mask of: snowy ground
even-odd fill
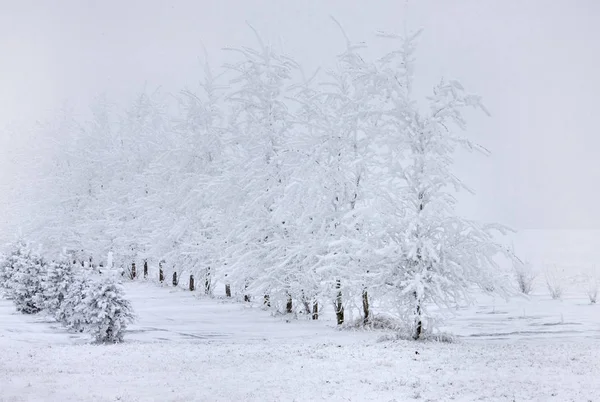
[[[285,320],[255,308],[229,301],[199,298],[188,292],[142,283],[125,285],[139,317],[127,335],[125,344],[110,346],[90,345],[86,336],[69,334],[49,319],[16,314],[10,302],[0,299],[0,401],[314,401],[318,400],[357,401],[455,400],[460,401],[600,401],[600,306],[589,305],[582,295],[567,293],[563,301],[552,300],[542,294],[508,303],[482,297],[476,306],[462,310],[444,328],[460,336],[456,344],[400,342],[377,342],[382,333],[337,331],[331,321]]]

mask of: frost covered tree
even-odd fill
[[[384,83],[388,100],[384,107],[382,119],[389,136],[388,172],[392,175],[381,189],[388,198],[387,212],[388,232],[382,243],[383,268],[378,273],[382,281],[381,286],[392,290],[391,295],[408,322],[413,339],[418,339],[424,334],[426,320],[432,316],[428,308],[433,304],[443,308],[450,307],[469,300],[471,285],[477,285],[486,290],[504,291],[503,278],[494,257],[506,249],[496,242],[494,230],[504,233],[504,228],[498,225],[485,225],[456,216],[453,191],[469,190],[452,172],[455,151],[458,147],[488,153],[485,149],[456,133],[465,127],[464,110],[471,107],[485,111],[478,96],[468,94],[458,82],[443,80],[434,87],[427,112],[422,113],[411,95],[416,35],[401,39],[398,49],[384,57],[377,73],[377,81]]]
[[[91,281],[85,292],[85,296],[82,301],[81,313],[85,322],[85,331],[91,334],[95,341],[99,343],[117,343],[123,341],[124,332],[128,324],[132,322],[135,318],[131,304],[125,297],[122,287],[114,278],[109,277],[105,277],[101,280]]]
[[[55,319],[63,324],[68,329],[72,331],[79,332],[83,331],[87,322],[87,318],[84,313],[86,293],[90,285],[90,280],[83,273],[79,272],[73,277],[72,281],[68,284],[67,291],[63,300],[59,306],[55,314]]]
[[[10,254],[6,256],[2,255],[0,258],[0,291],[6,298],[10,299],[10,282],[12,278],[14,270],[12,261],[14,257]]]
[[[44,308],[43,279],[46,269],[46,264],[41,257],[33,252],[29,246],[19,241],[15,251],[9,255],[4,266],[4,273],[3,278],[5,281],[3,286],[7,295],[14,303],[18,311],[27,314],[36,314]]]
[[[290,284],[293,261],[287,259],[287,249],[289,230],[288,226],[292,224],[291,217],[278,207],[282,201],[290,173],[297,164],[299,155],[291,150],[290,143],[293,131],[293,121],[286,102],[290,87],[294,82],[298,67],[295,61],[277,51],[272,45],[265,44],[257,34],[259,49],[244,48],[231,50],[241,55],[241,60],[226,66],[233,75],[230,81],[232,89],[227,99],[232,111],[229,127],[231,138],[229,146],[233,155],[235,178],[232,184],[225,191],[230,196],[230,211],[237,211],[223,224],[231,227],[227,232],[228,251],[230,255],[228,266],[237,288],[264,295],[265,305],[277,299],[286,305],[286,311],[290,313],[293,294]]]
[[[145,223],[138,233],[144,241],[145,257],[175,268],[181,277],[186,270],[203,282],[210,292],[215,270],[219,266],[221,239],[219,222],[222,214],[222,204],[220,180],[222,170],[227,166],[223,151],[224,135],[224,114],[222,110],[223,90],[206,62],[204,68],[205,76],[198,89],[188,89],[177,95],[178,105],[171,119],[170,130],[163,130],[162,141],[163,148],[157,151],[157,160],[144,171],[148,184],[148,195],[136,200],[140,221]]]
[[[317,310],[316,301],[333,303],[338,324],[344,324],[346,307],[353,304],[357,298],[362,299],[364,320],[368,322],[370,311],[368,288],[368,275],[375,260],[370,240],[378,223],[374,213],[375,189],[372,184],[380,179],[381,171],[377,153],[378,125],[376,96],[369,83],[372,64],[360,54],[365,44],[351,42],[345,35],[346,47],[336,60],[336,67],[320,79],[313,77],[294,87],[295,93],[293,100],[299,105],[294,117],[296,124],[292,150],[302,156],[302,162],[294,169],[279,208],[290,217],[296,226],[288,229],[290,239],[288,249],[289,267],[280,267],[294,274],[294,285],[302,300],[314,301],[313,310]]]
[[[48,268],[47,275],[44,281],[44,307],[52,314],[57,314],[68,293],[69,288],[73,282],[75,274],[73,264],[72,257],[65,255],[61,255],[58,260],[53,261],[48,264]]]

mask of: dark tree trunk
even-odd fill
[[[417,296],[416,292],[413,293],[413,295],[416,303],[416,307],[415,314],[416,312],[415,323],[415,332],[413,336],[415,340],[421,339],[420,338],[422,334],[422,314],[421,303]]]
[[[172,282],[173,286],[178,286],[178,277],[176,272],[174,272],[173,275]]]
[[[264,297],[263,305],[266,307],[271,307],[270,298],[271,297],[267,294],[265,294]]]
[[[302,296],[301,296],[303,307],[304,305],[305,313],[305,314],[310,315],[311,313],[310,303],[309,302],[306,297],[304,293],[304,291],[301,292]]]
[[[286,306],[286,313],[291,314],[293,309],[293,302],[291,297],[292,296],[288,294],[288,296]]]
[[[147,261],[144,261],[143,273],[144,279],[147,279],[148,275],[148,265]]]
[[[190,275],[189,284],[189,290],[191,291],[195,291],[195,287],[194,276],[192,275]]]
[[[314,320],[318,320],[319,315],[318,302],[314,301],[316,302],[313,302],[312,313],[312,319]]]
[[[249,294],[245,294],[244,297],[244,301],[246,302],[250,302],[251,300],[251,296]],[[245,284],[245,286],[244,290],[246,291],[248,287],[248,284]]]
[[[211,269],[212,268],[208,267],[206,272],[205,287],[205,294],[208,295],[211,293]]]
[[[305,314],[309,315],[311,314],[311,310],[309,301],[305,299],[303,299],[302,302],[304,307],[305,313]]]
[[[164,277],[164,273],[163,269],[162,262],[159,262],[159,282],[162,283],[163,283],[165,278]]]
[[[226,297],[230,298],[231,296],[231,288],[229,284],[226,284],[225,287],[225,291]]]
[[[336,285],[336,289],[338,289],[338,294],[337,292],[336,300],[334,304],[335,308],[337,323],[338,325],[342,325],[344,322],[344,311],[342,295],[341,288],[341,281],[337,279]]]
[[[130,278],[132,279],[132,280],[136,278],[136,265],[134,261],[131,266]]]
[[[370,319],[370,308],[369,304],[368,293],[366,289],[364,289],[362,295],[363,314],[364,314],[363,324],[365,325],[369,323]]]

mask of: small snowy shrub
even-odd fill
[[[18,311],[25,314],[35,314],[42,310],[44,301],[43,292],[44,290],[42,281],[45,275],[46,265],[40,256],[35,254],[23,243],[19,243],[17,249],[9,256],[4,276],[5,280],[4,285],[5,291],[14,303]]]
[[[590,301],[590,303],[595,304],[597,301],[600,284],[600,282],[596,273],[595,272],[592,274],[588,275],[586,292]]]
[[[520,292],[527,295],[530,294],[533,289],[533,285],[536,275],[530,263],[518,261],[514,266],[517,283]]]
[[[559,299],[562,297],[563,289],[562,279],[558,268],[555,266],[551,268],[546,266],[545,272],[545,276],[547,288],[553,300]]]
[[[112,278],[107,277],[100,281],[92,281],[86,291],[85,297],[83,300],[83,315],[85,318],[85,331],[91,334],[97,343],[113,343],[122,342],[124,333],[128,323],[134,322],[134,315],[130,302],[125,298],[123,290],[120,284]]]
[[[3,294],[5,297],[10,298],[10,294],[8,286],[9,282],[12,277],[13,270],[10,258],[9,256],[1,256],[0,261],[0,294]]]
[[[16,271],[24,262],[28,257],[30,253],[28,246],[24,242],[19,241],[9,255],[3,257],[0,261],[0,291],[3,291],[5,298],[12,299],[12,292],[14,285],[13,277]]]
[[[68,284],[64,298],[58,307],[55,313],[55,318],[70,330],[80,332],[84,329],[86,323],[84,313],[84,306],[86,293],[89,286],[90,280],[85,276],[76,274]]]
[[[406,327],[406,323],[401,320],[390,315],[382,314],[376,314],[371,317],[367,323],[364,322],[364,318],[360,317],[342,326],[343,329],[360,330],[360,329],[371,330],[384,330],[401,331]]]
[[[73,282],[75,274],[74,273],[74,268],[70,258],[63,256],[58,261],[54,261],[48,265],[48,270],[46,278],[44,282],[44,307],[52,314],[57,314],[61,306],[67,295],[70,284]]]

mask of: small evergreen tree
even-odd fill
[[[48,272],[44,282],[44,307],[52,314],[57,314],[68,293],[68,289],[74,279],[74,272],[73,265],[68,257],[62,255],[60,259],[49,264],[48,268]]]
[[[86,293],[89,286],[89,280],[87,277],[79,275],[74,275],[68,284],[64,298],[58,307],[55,313],[55,319],[63,324],[70,330],[80,332],[83,330],[86,323],[86,319],[83,313]]]
[[[8,284],[12,277],[13,272],[13,268],[11,263],[11,259],[12,255],[7,256],[3,256],[0,259],[0,293],[5,297],[10,299],[10,294]]]
[[[134,314],[130,302],[125,298],[123,289],[119,283],[113,278],[108,277],[101,281],[91,282],[86,291],[82,311],[85,318],[86,326],[85,330],[91,334],[97,343],[115,343],[122,342],[124,334],[127,324],[133,322],[134,318]]]
[[[41,257],[33,253],[29,247],[24,243],[19,243],[16,249],[9,257],[7,263],[4,268],[4,282],[3,286],[9,298],[12,299],[18,311],[25,314],[33,314],[37,313],[43,309],[43,285],[42,280],[47,266]]]

